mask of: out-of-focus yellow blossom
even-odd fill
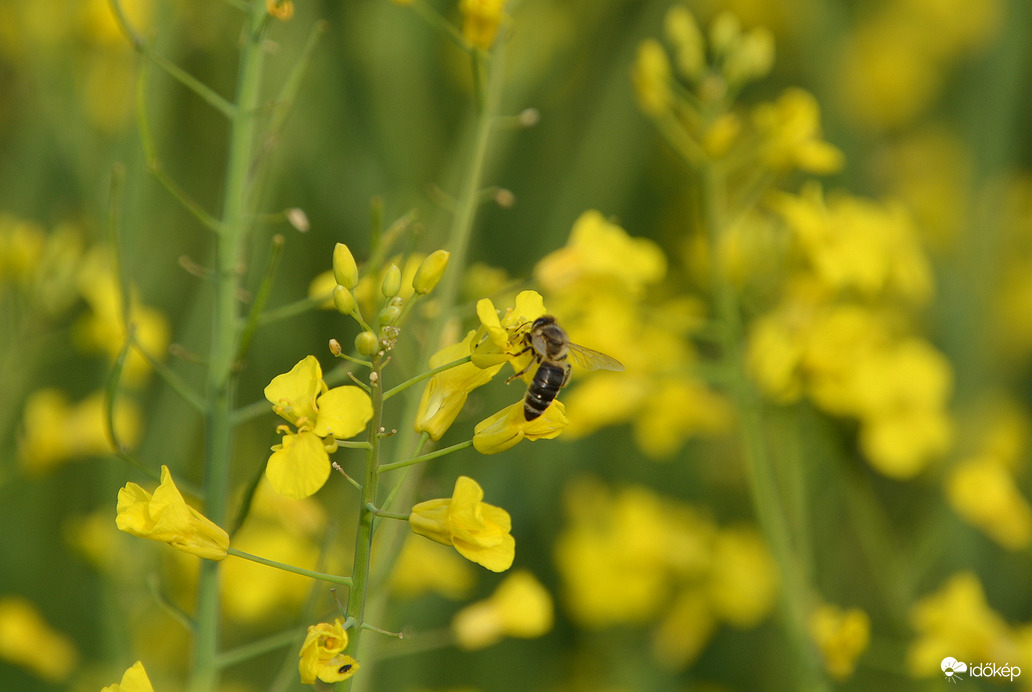
[[[63,634],[53,629],[31,603],[21,596],[8,595],[0,597],[0,659],[25,668],[44,680],[57,684],[67,680],[77,666],[79,655],[72,641]]]
[[[505,571],[511,566],[515,555],[515,541],[511,534],[511,517],[505,510],[483,502],[483,490],[474,480],[465,476],[457,478],[452,498],[431,500],[419,503],[412,508],[409,520],[413,532],[445,545],[452,545],[465,558],[495,572]]]
[[[139,302],[135,295],[130,295],[128,316],[123,315],[123,297],[118,278],[114,271],[109,251],[105,248],[94,248],[84,259],[78,278],[79,291],[90,307],[90,315],[79,320],[75,326],[75,334],[80,345],[86,350],[103,352],[113,359],[118,356],[125,344],[125,319],[129,320],[133,329],[135,342],[153,358],[161,360],[166,352],[170,341],[171,329],[164,314]],[[129,353],[122,371],[121,382],[130,386],[143,384],[151,369],[150,362],[134,348]]]
[[[1027,500],[1021,493],[1011,472],[1001,460],[991,454],[982,454],[962,461],[949,471],[946,482],[946,496],[952,507],[964,520],[980,529],[998,543],[1011,550],[1023,550],[1032,543],[1032,508]]]
[[[952,371],[946,359],[928,343],[915,337],[896,337],[892,315],[852,304],[812,304],[813,294],[804,291],[788,298],[783,305],[756,321],[751,332],[747,361],[751,372],[770,395],[785,402],[806,394],[825,412],[860,420],[859,442],[871,465],[884,474],[896,478],[911,478],[950,448],[953,426],[947,407],[952,387]]]
[[[834,605],[822,604],[811,613],[808,622],[808,629],[822,656],[825,668],[834,679],[841,681],[848,679],[853,673],[857,659],[867,648],[870,638],[870,618],[862,609],[854,608],[844,610]]]
[[[460,0],[459,7],[462,18],[462,36],[471,46],[487,52],[493,46],[501,24],[508,19],[508,15],[504,12],[506,0]]]
[[[1,213],[0,218],[0,277],[5,282],[15,283],[26,279],[42,259],[46,242],[46,232],[39,224],[18,218],[8,213]]]
[[[440,545],[409,536],[391,572],[390,589],[401,597],[415,597],[427,592],[433,592],[451,599],[460,599],[465,597],[474,586],[474,575],[468,562],[461,559],[454,552]]]
[[[337,618],[332,624],[325,623],[309,626],[305,640],[299,653],[299,673],[302,684],[314,684],[317,679],[327,683],[343,681],[353,676],[360,667],[353,657],[342,654],[348,643],[348,637],[341,618]]]
[[[951,576],[938,591],[919,600],[910,611],[909,619],[917,635],[907,651],[907,665],[912,676],[923,678],[941,674],[940,663],[946,652],[959,660],[972,661],[1014,662],[1021,659],[1014,633],[1001,616],[990,607],[978,577],[968,571]]]
[[[798,170],[818,174],[836,173],[843,166],[844,157],[837,148],[821,139],[819,106],[812,94],[797,88],[790,88],[783,92],[776,102],[759,104],[753,111],[753,121],[763,141],[763,160],[773,171],[783,172]]]
[[[490,646],[505,637],[534,638],[546,634],[554,624],[553,603],[551,596],[541,583],[527,570],[519,570],[506,577],[493,594],[486,600],[471,604],[457,613],[453,619],[451,626],[460,647],[467,649],[478,649]]]
[[[542,258],[534,268],[534,278],[547,294],[556,294],[575,286],[583,291],[586,286],[597,285],[611,291],[626,291],[634,295],[641,295],[645,288],[663,278],[667,268],[666,258],[657,244],[649,239],[631,237],[619,226],[609,221],[597,210],[590,210],[581,214],[574,223],[566,245]]]
[[[825,201],[819,185],[813,183],[806,186],[799,196],[781,194],[774,200],[773,207],[792,231],[813,272],[834,291],[856,291],[867,297],[883,295],[898,296],[918,304],[927,301],[932,291],[931,267],[919,246],[915,229],[906,211],[899,205],[882,205],[848,195],[838,194]]]
[[[312,498],[296,500],[279,495],[265,481],[255,491],[247,521],[233,536],[233,545],[242,551],[306,569],[316,569],[320,556],[320,539],[326,525],[326,511]],[[307,596],[310,582],[306,577],[281,570],[272,570],[247,560],[230,560],[221,567],[220,592],[226,616],[242,623],[256,623],[282,615],[301,605]]]
[[[332,270],[326,270],[315,277],[309,284],[307,294],[310,299],[323,301],[318,305],[322,309],[333,309],[334,305],[332,297],[335,286],[338,285]]]
[[[699,80],[706,69],[705,42],[694,16],[685,6],[679,4],[671,7],[667,12],[664,19],[665,35],[675,50],[675,66],[682,77],[692,82]]]
[[[64,392],[54,389],[43,389],[32,393],[25,404],[22,434],[19,438],[18,453],[22,468],[31,473],[46,472],[69,460],[109,454],[115,450],[109,435],[105,398],[102,392],[95,393],[75,404],[71,403]],[[142,425],[140,413],[135,405],[123,397],[118,399],[114,407],[114,426],[123,444],[134,446],[140,438]]]
[[[1021,363],[1023,367],[1028,355],[1032,350],[1032,320],[1026,319],[1032,309],[1032,176],[1027,173],[1004,180],[994,193],[992,202],[999,216],[997,223],[1002,237],[1001,247],[996,251],[999,257],[1004,258],[992,299],[992,319],[986,321],[994,332],[992,336],[1001,356]]]
[[[761,78],[767,75],[773,66],[774,60],[774,40],[773,35],[766,27],[755,27],[743,33],[733,50],[729,52],[722,65],[722,72],[727,83],[731,86],[738,86]]]
[[[283,21],[287,21],[293,16],[294,10],[293,2],[290,0],[266,0],[266,9],[269,14],[279,20]]]
[[[733,527],[719,530],[714,537],[711,549],[711,568],[706,580],[706,589],[712,609],[719,619],[739,627],[753,627],[771,612],[778,590],[777,569],[761,538],[754,529],[743,527]]]
[[[436,374],[430,378],[424,390],[416,416],[414,427],[417,432],[427,432],[433,440],[438,440],[450,427],[463,408],[470,392],[490,381],[503,368],[503,362],[484,368],[468,362]],[[435,368],[470,355],[474,345],[475,331],[470,331],[463,341],[440,350],[429,359],[430,368]]]
[[[311,496],[324,485],[330,474],[329,454],[337,449],[336,440],[353,437],[363,430],[372,416],[372,405],[368,395],[356,386],[343,386],[329,389],[322,377],[321,365],[313,355],[300,360],[288,373],[276,376],[265,389],[265,396],[273,405],[274,411],[298,429],[295,434],[286,426],[280,426],[283,436],[281,444],[273,446],[265,473],[275,491],[295,499]]]
[[[542,414],[533,420],[527,421],[525,417],[524,404],[522,400],[505,408],[477,424],[474,429],[473,447],[482,454],[495,454],[508,450],[523,440],[553,439],[559,435],[569,422],[566,416],[564,404],[555,398]]]
[[[719,433],[730,426],[730,409],[719,396],[704,387],[691,373],[696,359],[689,340],[690,332],[704,322],[704,310],[700,301],[685,297],[649,302],[647,295],[666,275],[667,261],[659,246],[645,238],[634,238],[596,211],[587,211],[575,221],[568,244],[544,257],[535,267],[534,275],[572,340],[617,358],[626,365],[626,373],[598,372],[585,378],[574,363],[572,387],[563,390],[563,399],[570,411],[575,411],[565,435],[574,439],[606,425],[633,421],[639,446],[653,457],[672,455],[692,435]]]
[[[141,661],[137,661],[129,668],[124,673],[120,683],[113,684],[102,688],[101,692],[155,692]]]
[[[116,524],[121,531],[140,537],[167,543],[180,550],[209,560],[221,560],[226,556],[230,541],[227,532],[187,504],[172,479],[169,469],[164,464],[161,468],[161,483],[152,495],[135,483],[127,483],[118,493]]]
[[[638,46],[637,57],[633,66],[632,79],[640,107],[648,116],[663,116],[671,109],[673,101],[671,66],[666,53],[661,44],[653,39],[647,39]]]
[[[653,636],[653,647],[658,659],[674,669],[694,661],[721,622],[740,627],[753,627],[772,610],[777,584],[775,565],[754,530],[743,528],[722,529],[691,506],[662,498],[646,489],[632,485],[613,492],[597,481],[581,479],[567,487],[565,501],[568,523],[555,543],[554,558],[564,586],[561,597],[575,621],[594,627],[657,623]]]
[[[964,55],[988,43],[997,30],[1004,5],[997,0],[985,0],[936,2],[925,0],[904,0],[884,3],[860,21],[844,44],[839,60],[839,89],[844,113],[859,125],[874,129],[891,129],[906,125],[928,109],[940,91],[950,68]]]
[[[82,33],[94,44],[123,49],[124,54],[129,52],[126,38],[113,13],[110,4],[105,0],[86,0],[79,6]],[[154,0],[120,0],[120,5],[133,27],[139,31],[147,31],[150,27],[153,19],[154,9]]]

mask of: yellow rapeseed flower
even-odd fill
[[[483,368],[468,362],[436,374],[427,382],[418,409],[414,426],[416,431],[428,433],[433,440],[438,440],[450,427],[463,408],[470,392],[490,381],[503,366],[503,362]],[[429,359],[429,366],[435,368],[470,355],[474,343],[475,331],[470,331],[464,340],[440,350]]]
[[[129,668],[124,673],[120,683],[113,684],[102,688],[101,692],[155,692],[141,661],[137,661]]]
[[[853,673],[857,659],[867,648],[870,638],[870,618],[863,610],[856,608],[844,610],[835,606],[822,604],[810,616],[808,623],[809,632],[821,653],[825,668],[834,679],[841,681],[848,679]]]
[[[484,51],[490,50],[495,41],[500,25],[508,18],[504,11],[506,0],[460,0],[459,9],[462,16],[462,36],[472,46]]]
[[[563,403],[556,398],[541,415],[531,421],[526,421],[523,401],[512,404],[477,424],[474,429],[473,445],[475,449],[483,454],[496,454],[507,450],[524,440],[552,439],[558,436],[568,423]]]
[[[50,626],[32,603],[20,596],[5,596],[0,599],[0,660],[24,667],[43,679],[56,684],[67,680],[77,665],[79,656],[77,650],[70,639]]]
[[[545,634],[552,628],[554,622],[553,603],[551,596],[541,583],[527,570],[519,570],[508,576],[488,599],[466,606],[454,616],[451,627],[461,648],[468,649],[481,649],[498,642],[504,637],[536,638]]]
[[[946,479],[946,496],[951,506],[964,520],[980,529],[998,543],[1011,550],[1025,550],[1032,542],[1032,510],[1027,499],[1023,496],[1012,473],[1000,459],[990,454],[982,454],[963,461],[951,470]]]
[[[419,503],[413,507],[409,520],[413,532],[445,545],[452,545],[462,556],[495,572],[505,571],[511,566],[515,553],[515,541],[511,534],[511,518],[505,510],[483,502],[483,490],[472,478],[461,476],[457,479],[452,498],[431,500]]]
[[[347,633],[343,627],[343,620],[338,618],[332,623],[321,623],[310,626],[299,653],[299,673],[302,684],[314,684],[317,679],[327,683],[339,682],[350,678],[357,672],[359,665],[354,658],[342,654],[348,643]]]
[[[280,426],[283,436],[281,444],[273,446],[265,473],[275,491],[288,497],[301,498],[312,495],[324,485],[330,474],[329,454],[337,449],[336,440],[353,437],[363,430],[372,416],[372,405],[367,393],[355,386],[343,386],[330,389],[323,380],[320,363],[313,355],[300,360],[288,373],[276,376],[265,389],[265,396],[273,405],[273,410],[297,429],[296,433],[286,426]]]
[[[187,504],[173,482],[169,469],[164,464],[161,468],[161,483],[152,495],[135,483],[129,483],[118,492],[116,524],[120,530],[136,536],[167,543],[180,550],[209,560],[221,560],[226,556],[230,541],[227,532]]]
[[[774,171],[785,172],[796,170],[819,174],[835,173],[844,163],[844,156],[837,148],[821,139],[818,101],[809,93],[797,88],[789,88],[774,102],[765,102],[756,107],[753,113],[754,124],[762,137],[764,163]]]
[[[391,572],[389,585],[392,592],[403,597],[416,597],[429,591],[450,599],[463,599],[474,585],[473,567],[454,552],[441,545],[410,536],[406,541]]]

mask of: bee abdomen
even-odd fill
[[[525,420],[532,421],[541,415],[555,398],[566,379],[566,373],[565,369],[547,362],[541,362],[527,390],[524,402],[524,408]]]

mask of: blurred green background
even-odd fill
[[[179,377],[201,389],[204,371],[188,354],[205,351],[211,308],[207,285],[181,264],[211,265],[211,236],[148,172],[137,127],[137,74],[142,60],[119,32],[102,0],[6,0],[0,9],[0,209],[5,234],[0,279],[0,384],[0,596],[22,594],[79,652],[74,672],[52,679],[0,659],[0,688],[8,690],[100,689],[176,626],[152,604],[149,611],[117,576],[157,574],[170,549],[116,534],[98,560],[80,550],[82,528],[94,511],[113,520],[116,492],[126,481],[149,482],[122,461],[77,443],[78,429],[67,419],[48,428],[54,444],[69,446],[68,460],[39,473],[20,461],[26,403],[34,391],[56,387],[76,402],[104,387],[111,358],[82,348],[81,319],[91,310],[67,275],[26,276],[11,228],[34,223],[46,237],[70,229],[86,248],[105,241],[113,166],[125,166],[120,255],[141,302],[163,313],[185,355],[166,360]],[[810,90],[821,105],[823,138],[843,150],[847,165],[824,184],[860,195],[899,198],[914,216],[935,271],[938,289],[919,326],[954,366],[953,410],[959,418],[982,409],[986,394],[1005,396],[1024,414],[1030,400],[1031,311],[1022,311],[1021,292],[1006,303],[1003,277],[1032,270],[1031,138],[1032,12],[1019,0],[837,2],[833,0],[688,0],[703,27],[721,10],[735,11],[745,27],[768,26],[778,55],[771,76],[745,89],[743,103],[772,99],[788,85]],[[418,209],[418,248],[427,252],[445,245],[451,216],[434,201],[433,186],[452,195],[465,169],[474,112],[468,58],[410,9],[385,0],[297,1],[293,18],[269,28],[268,85],[282,83],[317,20],[327,22],[284,130],[265,154],[273,159],[262,209],[303,208],[312,228],[303,234],[282,223],[261,224],[252,244],[253,265],[261,267],[274,232],[287,237],[270,309],[303,299],[314,277],[328,269],[333,243],[346,242],[360,259],[369,253],[370,200],[381,197],[387,222]],[[537,109],[541,118],[533,128],[498,128],[484,180],[514,193],[512,207],[484,203],[477,216],[470,258],[524,279],[543,256],[564,245],[575,218],[595,208],[635,235],[661,244],[682,287],[690,284],[682,219],[690,213],[689,174],[638,108],[630,75],[640,41],[661,35],[669,2],[648,0],[526,0],[511,3],[502,112]],[[637,484],[703,509],[721,526],[755,522],[733,438],[692,439],[671,459],[656,461],[639,450],[625,425],[580,440],[525,443],[495,458],[468,450],[431,466],[426,497],[445,496],[457,474],[475,475],[491,501],[512,513],[519,562],[556,594],[556,626],[540,640],[511,640],[477,653],[445,649],[384,660],[371,690],[597,690],[792,689],[791,652],[776,614],[752,628],[718,627],[696,661],[664,669],[649,654],[650,622],[595,628],[578,625],[565,609],[552,550],[566,522],[562,499],[567,480],[589,472],[613,489]],[[871,645],[841,689],[934,689],[943,679],[910,677],[904,658],[915,633],[904,625],[911,602],[887,600],[880,591],[895,566],[916,555],[928,569],[914,577],[911,595],[932,593],[955,571],[977,573],[991,606],[1016,633],[997,663],[1028,664],[1021,688],[1032,678],[1032,639],[1024,632],[1032,618],[1029,546],[1007,550],[958,518],[943,500],[941,466],[909,482],[882,479],[860,460],[848,427],[803,405],[785,414],[813,430],[811,454],[830,461],[812,474],[810,517],[816,586],[829,601],[865,609],[872,619]],[[219,113],[153,67],[142,95],[162,168],[207,210],[220,209],[227,126]],[[241,14],[227,3],[139,0],[126,6],[156,50],[228,98],[233,94]],[[143,432],[134,453],[153,469],[167,463],[187,482],[197,482],[203,450],[201,418],[156,376],[130,394],[142,413]],[[309,352],[327,363],[327,339],[350,343],[354,327],[331,311],[311,311],[260,331],[238,388],[241,406],[262,400],[263,386]],[[271,412],[240,428],[234,482],[245,484],[277,441]],[[404,602],[384,627],[445,628],[458,604],[436,596]],[[292,650],[275,652],[228,672],[226,690],[266,690]],[[495,386],[478,393],[456,427],[464,429],[513,400],[513,389]],[[863,520],[878,525],[870,531],[890,538],[883,576],[857,546]],[[228,626],[226,639],[238,644],[298,623],[281,613],[268,621]],[[346,492],[337,487],[318,496],[343,537],[353,532]],[[870,492],[877,516],[842,510],[854,482]],[[145,662],[158,691],[176,689],[176,665]],[[1028,447],[1016,453],[1016,484],[1028,496]],[[484,571],[468,600],[489,595],[500,579]],[[444,18],[459,23],[457,3],[431,0]]]

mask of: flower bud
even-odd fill
[[[361,354],[367,356],[372,356],[379,352],[380,348],[379,340],[373,332],[369,331],[363,331],[356,336],[355,343],[356,350]]]
[[[339,312],[344,315],[350,315],[356,309],[356,301],[352,291],[339,284],[333,289],[332,296],[334,305]]]
[[[399,293],[401,285],[401,269],[396,265],[391,263],[384,277],[381,287],[382,294],[387,298],[393,298]]]
[[[358,269],[352,253],[346,245],[342,243],[336,243],[333,254],[333,271],[336,282],[345,288],[350,290],[355,288],[358,283]]]
[[[390,325],[396,322],[401,313],[401,308],[394,305],[390,305],[381,311],[378,316],[378,322],[381,326]]]
[[[419,267],[412,281],[412,286],[416,293],[424,295],[432,291],[441,278],[447,266],[451,254],[444,250],[437,250],[425,258]]]
[[[333,356],[340,356],[342,352],[342,348],[338,340],[331,338],[328,343],[329,349]]]

